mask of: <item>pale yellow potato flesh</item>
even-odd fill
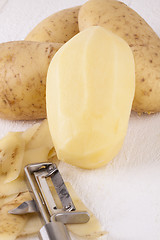
[[[46,77],[49,64],[56,51],[63,45],[59,43],[45,43],[21,41],[16,41],[12,42],[4,43],[0,44],[0,110],[0,117],[3,118],[13,120],[27,120],[42,119],[46,117],[46,103],[45,99],[46,83]]]
[[[57,12],[50,16],[45,19],[41,22],[29,33],[25,39],[25,40],[30,41],[47,42],[51,42],[64,43],[66,42],[79,32],[78,23],[78,13],[80,8],[79,6],[71,8],[62,10],[62,11]]]
[[[80,31],[81,31],[91,26],[99,25],[111,31],[124,39],[128,43],[131,48],[133,52],[135,61],[136,81],[136,86],[135,95],[133,103],[132,109],[139,113],[152,113],[160,111],[160,39],[157,35],[152,29],[145,21],[142,17],[141,17],[133,10],[123,3],[118,1],[112,0],[90,0],[83,5],[80,10],[78,19]]]
[[[135,90],[135,69],[133,55],[131,49],[125,41],[111,32],[101,27],[91,27],[78,34],[65,44],[57,53],[52,60],[48,70],[46,91],[47,113],[50,131],[58,158],[70,164],[84,168],[97,168],[104,165],[116,156],[122,146],[124,138],[126,134],[133,99]]]

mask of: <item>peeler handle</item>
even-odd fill
[[[57,222],[50,222],[46,224],[40,229],[39,236],[41,240],[71,240],[71,239],[65,225],[63,223]]]

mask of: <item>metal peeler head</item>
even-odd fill
[[[22,203],[19,207],[10,211],[9,213],[14,214],[23,214],[28,213],[39,212],[42,221],[44,225],[40,231],[41,239],[50,240],[51,239],[59,240],[57,239],[65,240],[70,239],[69,235],[64,224],[72,223],[84,223],[88,222],[90,218],[88,212],[84,211],[76,211],[76,208],[72,200],[68,190],[56,165],[52,163],[37,163],[33,164],[27,165],[24,169],[26,177],[28,188],[33,200],[26,202]],[[62,206],[62,209],[58,208],[54,200],[54,197],[47,180],[51,180],[54,188],[58,196]],[[51,235],[57,234],[53,239]],[[56,226],[56,232],[54,230]]]

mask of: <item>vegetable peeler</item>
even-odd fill
[[[24,169],[27,181],[28,188],[33,200],[24,202],[20,206],[8,212],[11,214],[19,215],[38,212],[42,221],[43,226],[40,230],[39,235],[40,240],[69,240],[71,239],[66,227],[65,224],[75,224],[84,223],[88,222],[90,218],[88,212],[84,211],[77,211],[65,184],[59,171],[56,164],[50,163],[37,163],[33,164],[27,165]],[[55,203],[53,196],[47,181],[50,178],[62,205],[62,209],[58,209]]]

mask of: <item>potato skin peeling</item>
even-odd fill
[[[47,106],[47,114],[50,131],[58,158],[63,161],[79,167],[91,169],[100,167],[104,165],[115,157],[121,148],[127,129],[135,88],[135,69],[133,55],[127,43],[122,39],[101,27],[91,27],[78,34],[65,44],[57,53],[52,60],[50,64],[47,76],[46,98]]]
[[[41,124],[37,123],[30,128],[23,132],[12,132],[8,133],[5,137],[0,140],[0,197],[1,199],[4,195],[8,196],[17,193],[20,191],[26,190],[26,186],[23,178],[24,174],[24,167],[29,164],[39,162],[44,162],[51,161],[58,163],[57,157],[54,149],[53,144],[49,130],[47,120],[45,120],[41,122]]]
[[[48,126],[47,120],[45,120],[40,123],[42,124],[37,123],[30,128],[23,132],[12,132],[8,133],[5,137],[0,140],[0,239],[7,240],[15,240],[22,232],[26,223],[30,220],[28,215],[18,216],[8,214],[8,211],[18,206],[23,202],[31,199],[29,192],[24,179],[24,166],[31,163],[42,162],[47,162],[49,161],[58,164],[59,162],[55,153],[53,145]],[[30,234],[30,232],[27,233]]]
[[[7,134],[7,136],[0,140],[0,175],[5,175],[5,183],[10,182],[16,179],[19,175],[21,170],[24,154],[25,144],[24,140],[21,135],[23,135],[19,132],[11,132]]]
[[[23,229],[29,217],[26,215],[17,216],[10,214],[8,214],[8,211],[12,209],[17,207],[24,201],[31,200],[29,192],[25,192],[27,193],[21,193],[13,200],[3,205],[0,209],[0,220],[1,218],[0,225],[0,239],[5,240],[15,240],[20,233]]]

